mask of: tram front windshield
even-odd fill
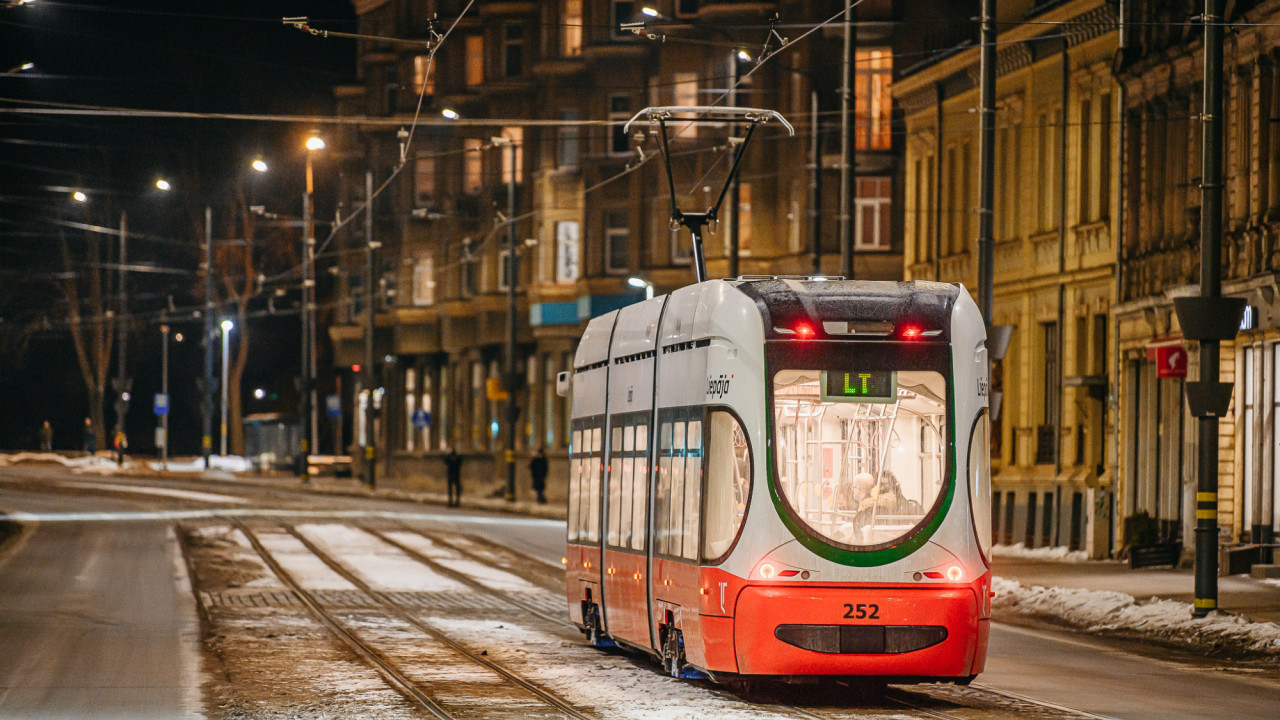
[[[944,375],[932,370],[854,370],[831,367],[781,369],[772,377],[777,486],[794,515],[817,537],[830,544],[856,550],[869,550],[888,545],[907,535],[925,518],[942,492],[947,474],[947,393]]]

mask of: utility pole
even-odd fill
[[[511,160],[507,191],[507,217],[508,283],[507,333],[505,350],[506,392],[506,419],[507,423],[506,444],[504,453],[507,481],[505,499],[509,502],[516,501],[516,478],[515,453],[517,426],[520,410],[516,403],[518,383],[516,369],[517,308],[518,262],[515,219],[516,207],[515,185],[517,180],[517,143],[507,141]]]
[[[365,171],[365,235],[366,247],[363,286],[365,323],[364,334],[364,362],[362,368],[362,385],[367,397],[365,409],[364,458],[364,482],[370,489],[375,486],[376,441],[374,432],[376,413],[374,405],[375,391],[374,358],[374,334],[375,312],[373,295],[375,254],[377,246],[373,234],[373,180],[372,171]]]
[[[116,394],[115,408],[116,412],[115,434],[118,436],[125,428],[125,419],[129,405],[131,383],[126,374],[127,356],[127,332],[128,328],[127,279],[127,214],[122,209],[119,226],[119,287],[117,329],[117,376],[113,384]]]
[[[1223,55],[1223,0],[1204,0],[1204,103],[1201,115],[1202,133],[1202,174],[1200,296],[1175,299],[1175,309],[1185,338],[1199,340],[1199,379],[1185,384],[1189,409],[1198,420],[1198,440],[1193,617],[1203,617],[1217,608],[1217,508],[1218,438],[1219,418],[1227,413],[1233,385],[1220,382],[1220,341],[1233,339],[1238,331],[1245,304],[1244,298],[1221,298],[1222,175]]]
[[[846,7],[843,26],[844,39],[841,98],[841,161],[838,238],[841,252],[841,275],[849,279],[854,279],[853,258],[853,225],[851,216],[855,157],[855,144],[852,140],[850,117],[851,109],[856,109],[853,84],[855,70],[853,66],[856,55],[856,41],[855,10],[851,5]]]
[[[995,24],[996,0],[982,0],[982,7],[980,65],[979,166],[980,182],[978,243],[979,273],[978,285],[979,305],[987,327],[993,326],[994,224],[994,155],[995,139],[996,29]]]
[[[739,227],[740,219],[739,207],[740,203],[740,186],[738,178],[735,174],[729,190],[730,218],[727,238],[729,246],[728,257],[728,278],[735,278],[739,276],[740,233]],[[730,71],[729,106],[736,107],[738,98],[737,87],[739,82],[738,51],[735,50],[729,57]],[[730,124],[729,129],[729,142],[731,147],[736,136],[735,128]]]
[[[209,469],[212,444],[212,411],[214,378],[213,369],[214,301],[213,266],[212,211],[210,206],[205,207],[205,240],[206,248],[205,271],[205,305],[204,312],[205,326],[204,330],[205,348],[205,374],[202,422],[202,451],[205,469]]]
[[[816,90],[810,90],[810,123],[811,133],[810,156],[809,205],[812,275],[821,275],[821,225],[820,214],[822,182],[821,151],[818,104],[818,94]]]
[[[161,452],[162,468],[168,470],[167,465],[169,442],[169,411],[170,407],[169,398],[169,344],[170,326],[165,322],[161,325],[162,341],[162,366],[161,393],[164,397],[166,405],[164,414],[160,415],[161,435],[163,442],[160,447]]]
[[[309,482],[309,458],[312,437],[310,429],[312,375],[311,370],[310,351],[311,347],[309,314],[310,308],[309,291],[313,282],[311,276],[313,244],[312,195],[312,178],[310,156],[308,151],[306,171],[306,189],[303,200],[303,217],[304,227],[301,300],[301,367],[299,427],[300,433],[300,456],[296,467],[303,482]]]

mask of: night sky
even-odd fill
[[[307,15],[314,26],[332,30],[355,31],[352,4],[341,0],[275,0],[56,2],[41,0],[23,6],[0,0],[0,74],[0,106],[0,191],[0,449],[36,448],[39,423],[47,418],[55,426],[55,448],[78,448],[89,401],[66,326],[67,304],[58,284],[64,265],[60,250],[63,236],[79,272],[85,272],[86,233],[66,223],[117,227],[122,210],[129,215],[129,263],[153,265],[164,272],[133,273],[130,283],[130,314],[137,314],[128,349],[134,400],[126,420],[133,449],[149,452],[155,423],[150,400],[159,387],[160,313],[171,301],[179,314],[201,302],[197,252],[199,220],[207,203],[221,216],[230,214],[232,193],[239,185],[252,202],[284,216],[301,214],[302,139],[315,123],[15,114],[6,110],[41,102],[99,108],[310,116],[332,114],[332,86],[355,81],[355,45],[351,40],[314,38],[281,23],[281,17]],[[298,346],[297,316],[284,313],[254,320],[254,340],[244,380],[245,412],[293,410]],[[188,341],[173,346],[171,444],[174,453],[195,453],[199,446],[199,411],[194,379],[203,374],[203,352],[196,341],[199,325],[188,321],[171,323]],[[257,235],[271,242],[284,243],[296,229],[263,227]],[[259,155],[272,166],[265,177],[246,173],[248,162]],[[317,166],[319,205],[335,181]],[[255,402],[250,393],[259,386],[280,396],[278,401]],[[170,194],[153,189],[161,175],[175,184]],[[82,205],[69,200],[73,189],[84,189],[90,200]],[[291,257],[284,255],[264,271],[287,269]],[[118,241],[111,235],[97,236],[104,252]],[[296,293],[280,298],[282,308],[296,301]],[[114,421],[108,402],[107,427]]]

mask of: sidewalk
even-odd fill
[[[1193,570],[1151,569],[1130,570],[1125,562],[1052,560],[1010,556],[1010,549],[997,547],[993,554],[993,614],[997,619],[1021,616],[1069,626],[1091,633],[1143,640],[1217,656],[1280,659],[1280,582],[1257,580],[1245,575],[1218,577],[1218,611],[1201,620],[1191,618],[1194,583]]]

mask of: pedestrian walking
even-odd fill
[[[84,418],[83,441],[83,448],[86,453],[91,454],[95,453],[96,449],[96,434],[92,419],[89,417]]]
[[[546,478],[548,471],[548,461],[546,457],[544,448],[540,447],[534,456],[530,461],[529,468],[532,480],[532,488],[536,494],[536,500],[538,504],[546,504],[545,492]]]
[[[461,471],[463,459],[452,446],[445,460],[447,481],[448,507],[460,507],[461,489]]]
[[[113,445],[116,455],[118,466],[122,467],[124,462],[125,454],[128,446],[127,437],[122,428],[115,433]]]
[[[52,446],[53,432],[50,421],[45,420],[42,425],[39,431],[40,449],[43,452],[52,452]]]

